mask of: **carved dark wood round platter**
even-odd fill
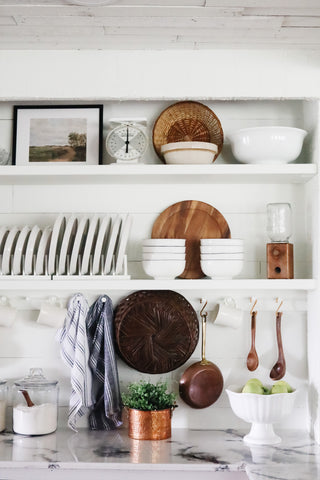
[[[179,293],[168,290],[138,291],[123,299],[118,305],[115,312],[115,338],[119,355],[131,367],[143,373],[156,374],[169,372],[179,367],[185,363],[195,350],[199,337],[199,325],[197,315],[191,304]]]

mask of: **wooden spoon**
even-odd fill
[[[248,370],[252,371],[256,370],[259,364],[259,359],[255,348],[255,344],[256,322],[256,314],[258,313],[254,310],[251,314],[251,348],[247,357],[247,366]]]
[[[31,400],[29,394],[26,390],[21,390],[21,392],[23,395],[25,399],[28,406],[29,407],[35,406],[34,405],[34,404]]]
[[[276,317],[276,328],[278,348],[278,359],[274,366],[273,367],[270,373],[270,378],[274,380],[279,380],[284,377],[284,376],[286,372],[286,364],[283,350],[281,334],[281,324],[282,312],[277,312]]]

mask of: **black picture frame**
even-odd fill
[[[14,105],[12,161],[12,165],[51,165],[55,164],[102,165],[103,108],[102,104],[66,105]]]

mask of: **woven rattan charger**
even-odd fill
[[[217,145],[218,151],[214,158],[213,162],[221,152],[223,144],[223,131],[219,119],[210,108],[198,102],[192,101],[182,101],[174,104],[165,109],[156,120],[153,130],[153,144],[156,152],[160,159],[165,163],[165,161],[161,153],[161,146],[166,144],[175,142],[192,141],[209,142]]]

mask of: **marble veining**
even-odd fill
[[[274,446],[249,446],[242,441],[244,433],[234,430],[197,430],[177,429],[173,431],[171,439],[160,441],[142,441],[130,439],[125,429],[109,432],[89,431],[85,429],[75,433],[70,430],[60,430],[50,435],[28,437],[7,432],[0,435],[0,479],[2,469],[38,468],[57,469],[97,469],[116,470],[130,467],[139,470],[157,469],[162,470],[184,471],[188,470],[218,472],[245,472],[250,480],[311,480],[320,479],[320,447],[303,431],[281,431],[282,444]]]

